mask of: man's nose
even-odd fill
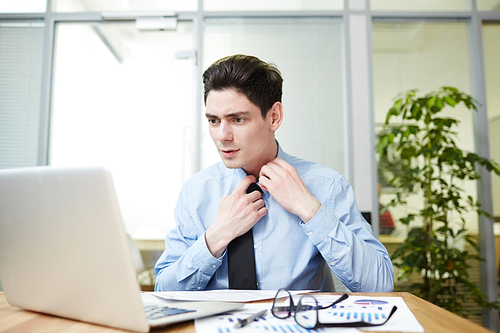
[[[220,124],[218,133],[217,134],[217,139],[220,141],[229,141],[233,139],[232,131],[231,127],[227,122],[223,121]]]

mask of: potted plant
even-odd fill
[[[443,87],[418,98],[416,90],[411,90],[399,95],[387,114],[384,126],[379,134],[376,148],[379,164],[390,170],[389,185],[397,190],[395,198],[383,208],[405,206],[410,195],[421,197],[422,205],[416,214],[409,214],[398,220],[408,227],[408,236],[392,255],[394,265],[399,269],[398,280],[418,276],[417,280],[409,285],[411,292],[435,304],[455,313],[467,317],[462,304],[466,297],[472,297],[477,304],[484,307],[498,307],[498,303],[489,303],[476,284],[470,280],[468,270],[468,260],[482,260],[477,253],[469,253],[463,245],[465,241],[478,251],[478,239],[467,232],[464,214],[471,211],[488,215],[481,208],[480,203],[462,189],[463,183],[480,179],[476,167],[481,166],[500,175],[500,166],[496,163],[458,147],[456,143],[457,134],[455,128],[459,122],[456,118],[443,116],[441,112],[446,109],[453,108],[461,104],[471,111],[477,110],[477,102],[470,96],[452,87]],[[459,292],[459,288],[464,288],[466,292]]]

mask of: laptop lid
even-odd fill
[[[32,167],[0,171],[0,276],[7,300],[12,305],[27,309],[88,322],[140,331],[148,331],[149,327],[143,311],[139,288],[109,171],[102,168],[72,168]]]
[[[148,332],[150,324],[160,326],[231,310],[244,305],[215,302],[207,304],[198,302],[181,304],[195,311],[152,321],[148,324],[141,300],[141,296],[126,234],[123,226],[110,172],[102,167],[62,168],[44,166],[15,169],[0,170],[0,278],[7,300],[11,305],[35,311],[73,319],[131,330]]]

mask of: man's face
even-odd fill
[[[206,116],[208,120],[210,134],[213,140],[225,166],[229,168],[242,168],[249,174],[258,174],[262,165],[275,158],[277,152],[274,138],[271,112],[268,113],[265,119],[262,118],[261,110],[244,95],[233,89],[228,89],[220,91],[212,91],[208,94],[206,102]]]

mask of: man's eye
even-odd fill
[[[244,119],[242,118],[234,118],[234,121],[237,123],[242,123]]]
[[[208,119],[209,124],[217,124],[218,122],[218,120],[216,119]]]

